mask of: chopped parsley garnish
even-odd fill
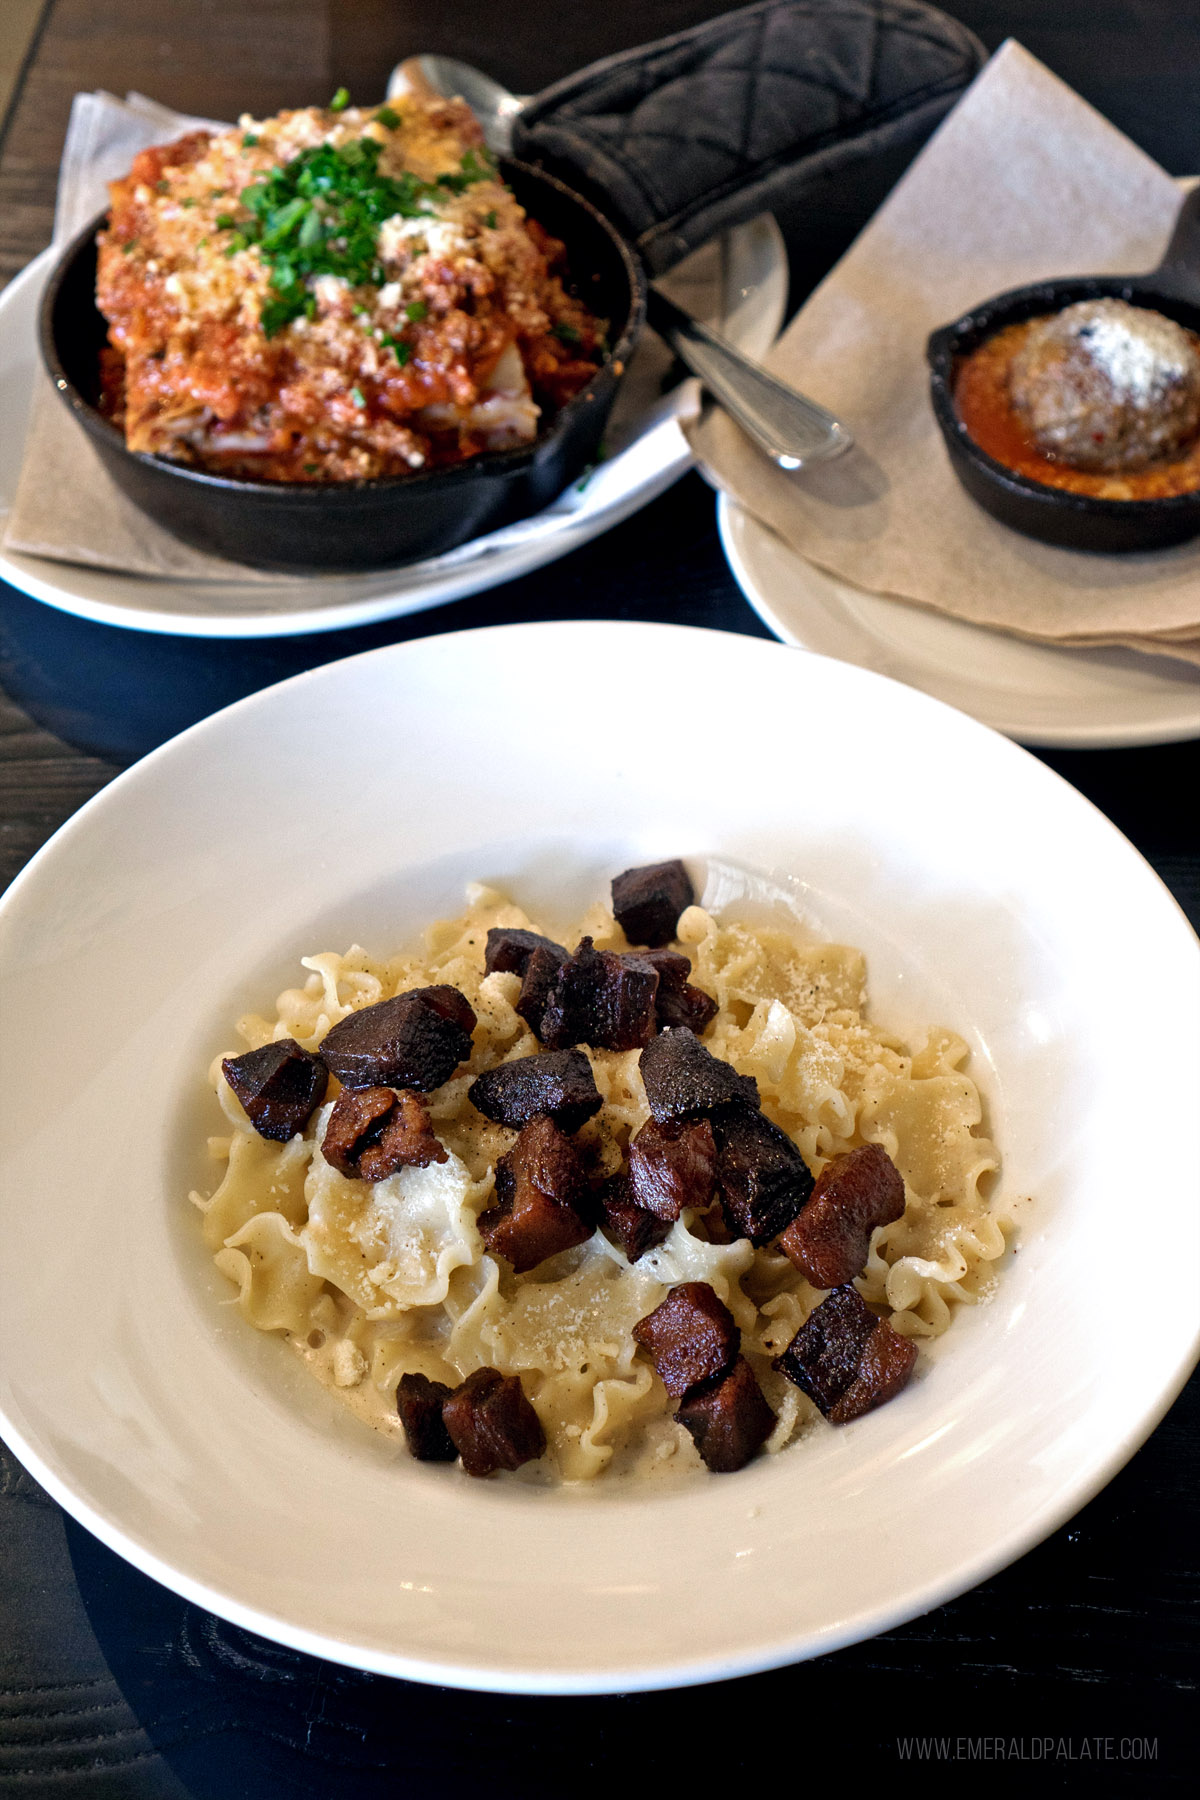
[[[405,309],[406,317],[411,321],[420,321],[426,317],[428,312],[428,305],[423,301],[418,300],[408,304]]]
[[[314,463],[306,463],[303,467],[305,473],[310,475],[319,472],[319,465]]]
[[[261,309],[260,322],[265,335],[271,337],[291,321],[296,315],[292,313],[286,302],[276,300],[265,303]]]
[[[234,227],[236,223],[235,219],[230,215],[225,213],[217,214],[215,224],[217,229],[230,229]]]
[[[256,146],[260,141],[259,135],[247,133],[242,137],[242,148],[247,149]]]
[[[263,331],[268,338],[314,307],[309,284],[322,274],[341,278],[351,287],[383,285],[384,271],[378,260],[377,242],[380,225],[392,216],[428,217],[448,184],[456,192],[476,181],[493,177],[494,169],[482,152],[468,151],[462,160],[462,172],[429,185],[407,171],[393,178],[379,173],[380,144],[372,138],[358,138],[336,147],[325,143],[305,150],[285,165],[270,170],[242,190],[239,201],[250,217],[237,220],[223,213],[217,223],[222,230],[237,227],[225,248],[228,255],[255,245],[270,273],[272,297],[260,314]]]
[[[139,240],[135,238],[127,241],[121,246],[122,254],[129,255],[137,249]]]
[[[355,404],[361,408],[365,408],[366,404],[365,398],[360,388],[356,386],[351,389],[351,395],[355,402]]]
[[[578,329],[566,322],[558,322],[552,328],[553,334],[565,345],[572,346],[580,344],[582,340],[582,335]]]
[[[180,201],[183,208],[192,208],[198,203],[195,197],[187,196]]]
[[[496,210],[491,210],[485,215],[484,222],[485,226],[489,229],[496,229],[498,222],[498,218]]]
[[[437,177],[437,185],[456,195],[475,182],[496,177],[496,165],[490,153],[484,146],[478,149],[469,149],[462,157],[459,172],[445,173]]]
[[[329,103],[329,110],[334,113],[344,111],[350,102],[350,96],[348,90],[345,86],[340,86]]]
[[[377,110],[375,117],[377,121],[389,129],[396,129],[400,123],[400,115],[388,105],[384,105]]]
[[[411,358],[412,350],[411,345],[390,335],[385,335],[382,339],[383,344],[392,349],[400,366],[404,367]]]
[[[160,195],[168,193],[170,188],[169,182],[163,178],[155,182],[155,191]]]

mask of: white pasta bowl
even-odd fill
[[[0,1171],[0,1429],[51,1495],[114,1550],[191,1600],[268,1637],[343,1663],[420,1680],[531,1693],[625,1691],[730,1677],[835,1649],[915,1616],[971,1586],[1042,1539],[1110,1479],[1164,1412],[1195,1359],[1198,1142],[1188,1125],[1200,1085],[1200,953],[1187,923],[1150,869],[1099,813],[1022,750],[933,700],[868,672],[757,640],[650,625],[553,624],[478,631],[395,646],[296,678],[198,725],[111,784],[36,857],[0,906]],[[678,855],[715,856],[793,876],[812,924],[867,951],[873,1016],[900,1030],[945,1023],[967,1039],[1020,1227],[993,1294],[921,1353],[918,1378],[890,1405],[843,1428],[824,1427],[740,1472],[667,1486],[534,1487],[417,1464],[310,1380],[282,1343],[247,1326],[205,1251],[190,1204],[212,1119],[204,1072],[236,1017],[294,981],[300,955],[357,941],[387,952],[460,907],[465,881],[484,877],[556,922],[580,915],[620,867]]]

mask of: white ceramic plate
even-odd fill
[[[728,1677],[831,1650],[902,1622],[971,1586],[1040,1540],[1093,1494],[1140,1443],[1180,1386],[1195,1352],[1198,1140],[1190,1125],[1200,1084],[1200,955],[1193,935],[1157,877],[1094,808],[1019,748],[909,688],[844,664],[738,636],[634,624],[540,624],[422,639],[308,673],[208,719],[135,766],[72,819],[29,866],[0,907],[0,1193],[0,1423],[14,1450],[57,1500],[111,1547],[188,1598],[273,1639],[368,1670],[463,1686],[537,1692],[621,1691]],[[550,916],[577,913],[619,868],[680,852],[790,871],[815,925],[868,951],[875,1014],[901,1027],[942,1020],[969,1039],[1012,1196],[1035,1196],[992,1302],[964,1314],[921,1360],[919,1379],[885,1409],[728,1475],[664,1490],[538,1490],[418,1465],[315,1387],[284,1346],[245,1325],[202,1246],[187,1191],[203,1177],[207,1063],[239,1013],[295,979],[299,954],[355,940],[385,949],[459,906],[467,877],[492,878]]]
[[[1200,735],[1200,669],[1179,660],[1116,649],[1059,649],[1026,641],[862,590],[812,565],[727,495],[718,497],[718,522],[722,544],[737,584],[760,617],[784,642],[890,675],[958,708],[1022,743],[1059,748],[1112,748],[1179,741]]]
[[[444,555],[398,569],[359,574],[278,578],[274,581],[157,579],[67,563],[0,549],[0,578],[51,606],[97,622],[186,636],[265,637],[343,629],[413,613],[496,586],[568,554],[639,509],[684,475],[694,459],[677,419],[696,408],[698,389],[686,380],[664,401],[657,382],[671,362],[652,333],[646,332],[623,385],[608,436],[631,447],[601,467],[602,480],[569,510],[560,506]],[[780,329],[786,305],[788,272],[783,236],[769,214],[732,230],[678,266],[663,285],[755,357],[764,355]],[[4,430],[0,433],[0,520],[12,506],[24,453],[26,422],[34,384],[46,381],[37,346],[37,317],[43,288],[58,252],[49,248],[0,293],[0,389],[3,393]]]

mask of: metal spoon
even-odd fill
[[[854,444],[851,433],[823,407],[782,382],[737,350],[729,341],[671,301],[654,285],[648,287],[647,320],[724,408],[779,466],[792,472],[839,455]],[[410,92],[464,98],[478,119],[488,146],[496,155],[511,155],[513,122],[527,102],[473,66],[448,56],[424,55],[407,58],[394,69],[388,83],[389,100]]]

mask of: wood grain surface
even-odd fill
[[[1142,1794],[1187,1781],[1195,1718],[1200,1381],[1195,1380],[1134,1460],[1072,1522],[1011,1568],[920,1621],[829,1658],[722,1686],[655,1695],[548,1701],[462,1695],[370,1677],[282,1650],[213,1618],[140,1575],[67,1518],[0,1445],[0,1791],[13,1794],[268,1800],[377,1795],[560,1795],[657,1775],[706,1800],[721,1758],[741,1783],[888,1781],[915,1755],[901,1740],[938,1738],[919,1760],[918,1780],[980,1783],[993,1774],[1039,1791]],[[138,89],[179,108],[223,118],[322,99],[342,83],[370,99],[401,54],[436,49],[482,64],[514,87],[533,90],[599,56],[725,10],[689,0],[611,0],[603,7],[422,0],[48,0],[0,137],[0,279],[8,278],[49,241],[58,161],[72,95],[81,88]],[[337,639],[163,647],[157,665],[170,702],[149,714],[139,745],[236,695],[338,653],[475,623],[553,617],[660,617],[763,634],[721,559],[709,490],[694,476],[587,550],[486,596]],[[0,682],[56,727],[53,733],[0,692],[0,887],[119,767],[72,745],[100,742],[69,672],[83,660],[111,693],[113,718],[137,715],[135,635],[80,625],[0,586]],[[1175,173],[1200,169],[1200,9],[1193,0],[950,0],[950,8],[993,46],[1013,33]],[[1043,759],[1096,803],[1152,862],[1196,924],[1200,922],[1200,745],[1134,751],[1047,754]],[[796,300],[841,246],[840,220],[822,216],[790,242]],[[1136,1190],[1136,1144],[1113,1143],[1129,1164],[1131,1218],[1137,1223],[1154,1202]],[[1131,1311],[1113,1326],[1131,1332],[1154,1296],[1130,1277]],[[1019,1769],[998,1761],[1006,1744],[1024,1746]],[[1129,946],[1114,946],[1114,977],[1121,980]]]

